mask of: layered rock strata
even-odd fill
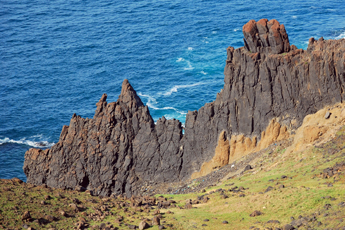
[[[345,72],[345,39],[337,40],[310,39],[307,51],[290,44],[284,26],[275,20],[263,19],[257,22],[250,20],[243,28],[245,47],[235,49],[230,46],[227,50],[227,58],[224,73],[224,87],[214,102],[208,103],[197,111],[189,111],[186,117],[185,130],[183,135],[181,123],[177,120],[167,120],[163,117],[155,124],[148,110],[127,80],[123,82],[121,94],[117,102],[107,103],[105,94],[100,100],[93,119],[85,119],[74,114],[69,126],[64,126],[58,143],[48,150],[31,149],[25,153],[24,171],[27,176],[27,182],[35,184],[46,184],[52,187],[74,188],[80,186],[95,191],[97,195],[123,194],[130,196],[138,192],[138,188],[145,182],[160,183],[181,181],[204,175],[249,153],[266,147],[274,142],[288,137],[294,130],[300,126],[304,117],[315,112],[324,107],[344,100]]]

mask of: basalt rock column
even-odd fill
[[[262,19],[257,22],[255,20],[251,20],[243,26],[243,31],[245,47],[247,50],[253,53],[266,51],[266,52],[274,54],[278,54],[290,51],[290,45],[287,33],[286,34],[285,26],[274,19],[270,21],[266,19]]]
[[[185,135],[184,139],[185,151],[184,157],[183,172],[187,175],[196,171],[206,173],[202,163],[216,160],[215,151],[220,133],[224,131],[230,141],[230,152],[229,163],[250,152],[259,150],[283,138],[289,137],[289,133],[299,127],[306,115],[314,113],[324,107],[344,100],[345,72],[345,39],[337,40],[310,39],[308,47],[306,51],[289,44],[289,40],[284,27],[275,20],[262,19],[256,23],[253,19],[243,26],[243,32],[246,46],[236,49],[230,46],[227,50],[227,58],[224,73],[224,86],[214,102],[208,103],[197,111],[188,112],[186,119]],[[193,153],[193,158],[189,156]]]

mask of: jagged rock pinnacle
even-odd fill
[[[297,129],[301,124],[305,116],[315,112],[327,105],[334,104],[345,100],[344,88],[345,64],[345,40],[311,40],[306,51],[290,45],[284,25],[275,20],[262,19],[257,22],[252,20],[242,27],[246,46],[236,49],[230,46],[227,50],[227,59],[224,71],[224,87],[214,102],[208,103],[197,111],[188,111],[183,134],[181,121],[160,119],[155,124],[149,112],[148,107],[144,105],[127,79],[123,81],[121,93],[117,102],[106,103],[107,95],[103,94],[97,105],[94,119],[85,119],[74,114],[69,125],[63,127],[59,142],[50,149],[45,150],[31,149],[25,153],[24,171],[27,177],[27,182],[38,185],[45,184],[51,187],[75,189],[78,185],[93,191],[98,195],[125,194],[129,196],[140,193],[144,185],[162,183],[168,183],[189,180],[194,173],[204,174],[227,163],[231,163],[247,154],[253,149],[257,150],[289,136],[289,132]],[[206,162],[211,163],[205,172],[201,166]]]
[[[243,26],[243,31],[245,46],[248,51],[255,53],[260,51],[263,52],[265,47],[268,53],[278,54],[286,52],[289,52],[290,48],[289,40],[284,25],[279,23],[277,20],[273,19],[269,21],[266,19],[262,19],[257,22],[255,20],[251,20]]]
[[[122,88],[121,93],[119,97],[119,101],[120,101],[126,104],[131,103],[129,102],[134,102],[138,107],[143,106],[143,104],[141,100],[136,93],[136,92],[131,85],[127,79],[125,79],[122,84]]]

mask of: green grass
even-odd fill
[[[345,211],[337,205],[340,201],[345,201],[345,189],[343,176],[338,177],[339,181],[334,182],[334,178],[323,179],[316,176],[324,169],[332,166],[341,161],[345,160],[342,154],[343,150],[331,156],[327,156],[327,151],[331,148],[338,148],[344,144],[341,142],[329,142],[324,149],[314,148],[298,153],[293,153],[287,158],[281,158],[286,149],[278,149],[273,153],[264,155],[262,161],[262,170],[255,174],[248,172],[239,179],[237,178],[225,181],[219,186],[206,190],[206,192],[220,188],[229,189],[225,184],[234,183],[238,187],[242,186],[249,189],[245,191],[246,197],[238,197],[238,195],[227,192],[229,199],[221,199],[219,194],[209,194],[210,200],[207,204],[194,205],[197,209],[189,210],[175,210],[175,215],[182,229],[188,229],[193,225],[200,227],[204,223],[208,225],[205,229],[222,229],[222,220],[227,220],[236,229],[248,228],[250,226],[263,227],[268,220],[278,220],[281,222],[280,227],[291,222],[290,217],[292,216],[296,218],[300,215],[305,216],[320,212],[327,213],[323,209],[325,204],[332,204],[332,212],[340,211],[339,215],[335,217],[330,217],[318,216],[318,221],[325,222],[328,228],[342,226],[338,219],[345,218]],[[172,197],[182,203],[185,199],[190,198],[194,199],[201,194],[189,195],[164,195],[167,197]],[[248,217],[254,210],[259,210],[265,214],[255,217]],[[328,196],[337,198],[334,201],[321,198]],[[337,134],[339,141],[344,133],[344,129]],[[268,186],[274,187],[274,190],[264,193]],[[286,179],[281,179],[282,174],[289,177]],[[328,188],[327,183],[333,183],[333,186]],[[282,183],[286,188],[278,189]],[[211,220],[208,222],[202,222],[206,218]],[[319,229],[324,229],[326,225],[322,225]],[[272,164],[278,165],[274,168]],[[265,168],[270,168],[266,172]],[[274,182],[270,182],[273,178]]]
[[[342,149],[345,141],[345,126],[337,132],[337,137],[320,147],[313,147],[301,152],[295,152],[288,155],[284,154],[287,149],[278,147],[273,152],[264,154],[257,162],[253,169],[241,175],[225,181],[211,188],[207,188],[205,193],[198,192],[190,194],[162,194],[165,198],[175,200],[178,207],[161,210],[164,222],[174,225],[173,229],[190,229],[196,227],[200,229],[248,229],[251,225],[262,229],[269,227],[282,227],[291,221],[290,217],[307,216],[316,215],[318,221],[322,221],[322,225],[318,227],[313,222],[313,229],[337,228],[344,225],[340,220],[345,218],[345,208],[338,206],[341,201],[345,201],[345,179],[343,174],[338,174],[331,178],[324,179],[319,175],[326,167],[331,167],[337,163],[345,161],[345,149]],[[81,218],[85,218],[89,226],[98,225],[102,223],[123,229],[129,229],[124,223],[138,225],[142,218],[152,219],[154,210],[147,212],[140,212],[139,208],[127,207],[128,211],[117,207],[119,203],[129,203],[129,200],[119,199],[102,200],[98,197],[92,197],[86,193],[38,187],[33,187],[27,184],[6,180],[0,180],[0,228],[21,228],[24,223],[20,218],[26,210],[30,211],[33,221],[50,214],[58,219],[51,223],[40,225],[36,221],[25,223],[36,229],[48,228],[65,229],[71,229]],[[184,209],[185,201],[189,199],[196,200],[201,194],[210,198],[207,203],[195,204],[192,209]],[[91,214],[96,214],[102,205],[108,206],[108,214],[101,220],[91,218]],[[69,205],[75,197],[82,202],[79,207],[83,206],[85,210],[78,212],[73,211]],[[242,192],[246,195],[239,198],[239,194],[227,191],[234,186],[247,188]],[[228,198],[224,199],[219,193],[208,194],[220,188],[224,189]],[[250,218],[250,214],[256,210],[261,211],[263,215]],[[279,220],[281,224],[267,224],[268,220]],[[59,210],[63,210],[70,216],[64,217],[59,214]],[[115,221],[120,215],[125,219],[120,224]],[[195,180],[190,182],[190,186],[196,186],[200,183]],[[326,204],[331,204],[332,208],[328,210],[323,209]],[[273,191],[265,192],[268,186],[274,187]],[[328,196],[337,200],[323,199]],[[45,198],[48,194],[52,199],[45,200]],[[227,225],[222,224],[223,221],[229,221]],[[333,183],[333,187],[328,187],[329,183]],[[171,210],[174,214],[165,214]],[[154,230],[159,228],[155,226],[150,228]],[[225,186],[233,182],[233,186]],[[63,197],[56,196],[59,192]],[[288,176],[282,180],[282,175]],[[48,204],[42,205],[43,200]],[[286,188],[279,188],[282,184]],[[206,223],[204,219],[210,219]],[[328,212],[331,215],[325,216]]]

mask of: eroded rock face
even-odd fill
[[[85,119],[74,114],[69,126],[63,126],[59,142],[49,150],[30,149],[25,156],[24,171],[28,177],[28,183],[39,184],[44,183],[51,187],[68,188],[74,189],[78,184],[88,189],[95,190],[96,194],[107,196],[112,193],[119,194],[125,193],[129,196],[135,193],[137,185],[144,181],[151,181],[162,182],[179,180],[179,170],[182,161],[179,143],[182,137],[182,127],[180,121],[162,118],[155,125],[147,107],[142,102],[126,79],[122,86],[122,91],[117,102],[109,103],[105,102],[107,97],[105,93],[97,104],[97,108],[93,119]]]
[[[278,21],[274,19],[269,21],[266,19],[262,19],[257,22],[255,20],[251,20],[243,26],[243,32],[244,36],[245,48],[249,51],[253,53],[259,52],[263,53],[263,52],[267,53],[278,54],[290,51],[290,45],[288,37],[284,25],[279,23]]]
[[[236,49],[230,46],[227,50],[227,58],[224,73],[225,77],[223,90],[218,95],[214,102],[205,104],[200,110],[187,113],[184,142],[185,148],[184,158],[188,157],[187,152],[194,152],[197,157],[187,165],[183,165],[183,170],[199,171],[198,166],[211,160],[215,155],[215,150],[220,132],[224,131],[230,141],[230,149],[232,149],[232,135],[236,136],[243,135],[242,141],[249,138],[261,146],[266,146],[266,144],[260,144],[262,134],[268,127],[271,121],[275,119],[285,136],[289,136],[286,129],[292,131],[298,128],[306,115],[314,113],[328,105],[344,101],[345,73],[345,39],[335,40],[325,40],[321,38],[317,41],[311,38],[307,50],[298,49],[292,44],[288,53],[277,54],[263,50],[261,45],[256,47],[259,52],[254,53],[249,51],[244,47]],[[271,142],[267,136],[277,137],[273,134],[266,133],[265,143]],[[229,164],[238,156],[229,156]]]
[[[246,46],[235,50],[232,46],[228,48],[225,70],[224,88],[213,103],[208,103],[197,111],[189,111],[186,117],[185,134],[182,134],[182,124],[177,120],[167,120],[163,117],[155,124],[148,110],[127,80],[123,82],[121,94],[117,102],[107,103],[105,93],[100,100],[93,119],[85,119],[74,114],[69,125],[63,127],[58,144],[47,150],[31,149],[25,153],[24,169],[28,183],[43,184],[53,187],[74,189],[77,185],[95,191],[95,194],[108,196],[112,193],[119,194],[126,193],[128,197],[139,192],[138,188],[145,182],[154,182],[158,183],[180,181],[189,179],[193,173],[200,172],[201,166],[206,162],[212,162],[211,170],[216,166],[221,166],[239,158],[239,154],[248,153],[250,149],[257,149],[281,138],[289,137],[289,131],[294,130],[300,126],[304,117],[324,107],[344,100],[345,72],[345,39],[337,40],[310,39],[308,49],[305,51],[290,44],[284,26],[273,20],[263,19],[257,22],[251,20],[242,28]]]

